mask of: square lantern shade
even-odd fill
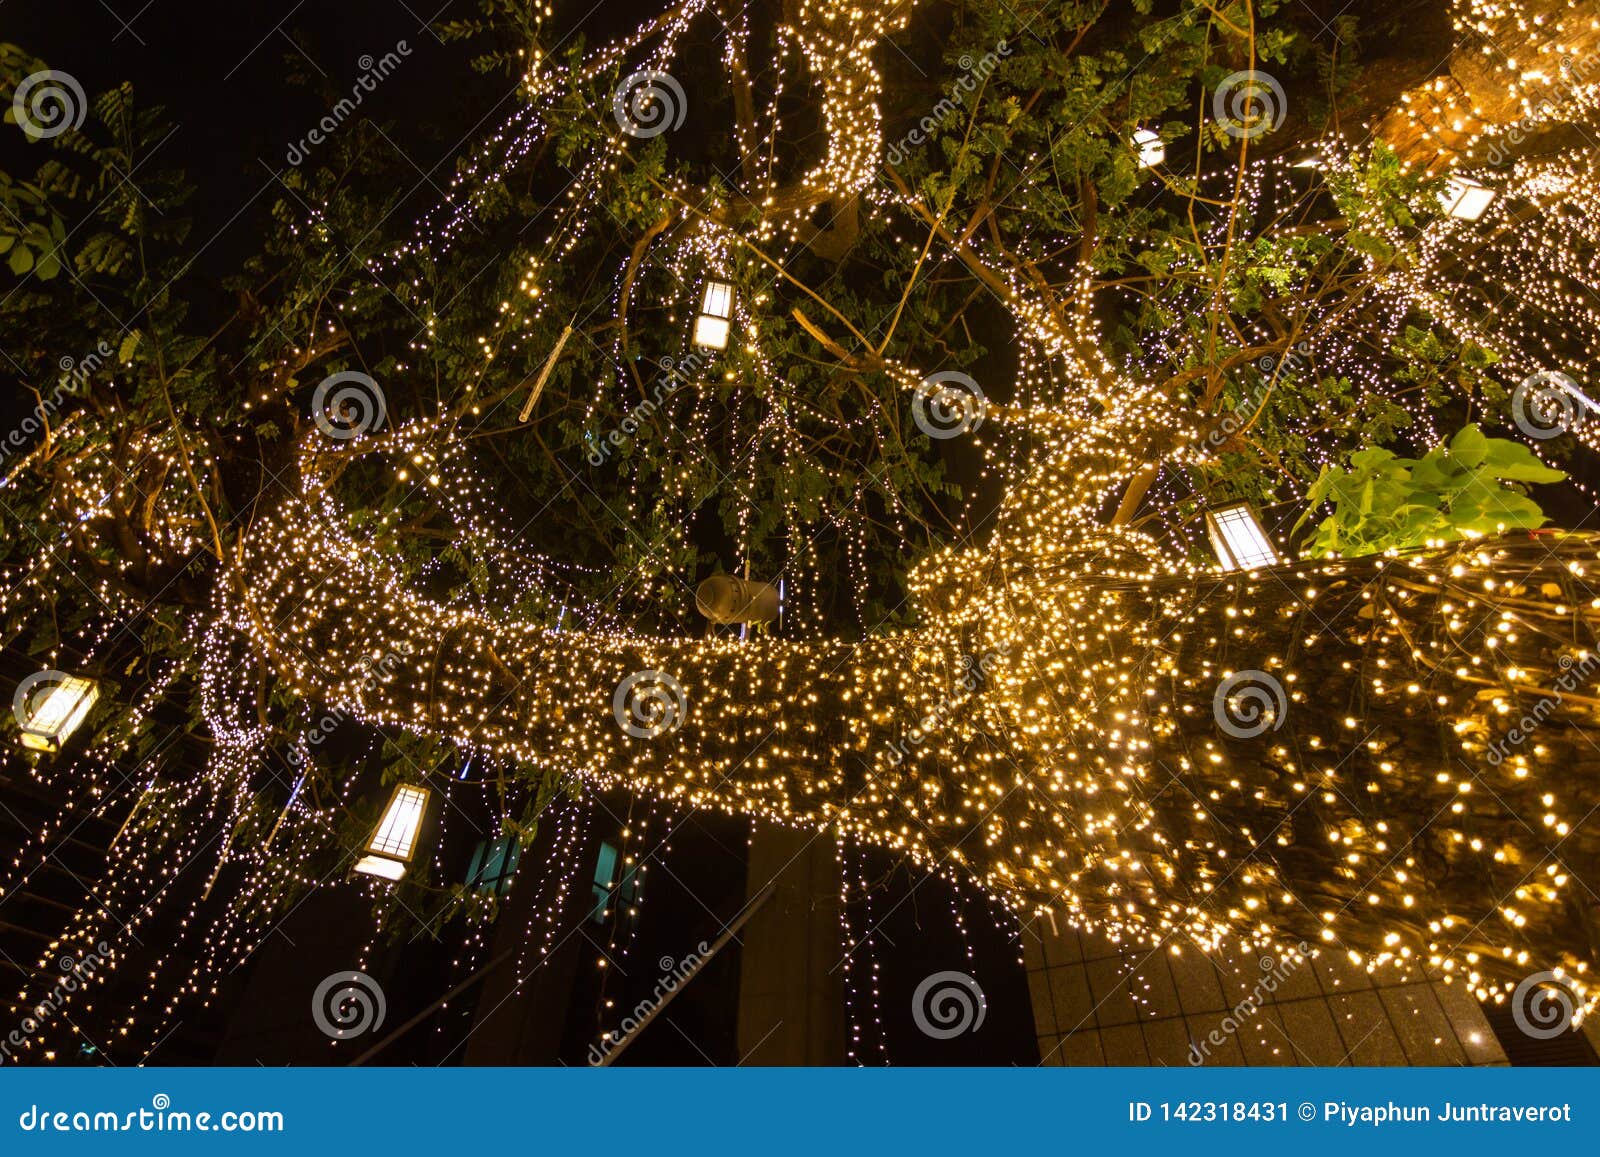
[[[409,785],[398,785],[365,850],[367,854],[355,865],[354,871],[391,880],[401,880],[414,855],[418,835],[430,794],[429,790]]]
[[[703,292],[701,305],[694,324],[693,340],[697,346],[719,350],[726,349],[730,333],[733,299],[733,286],[728,282],[711,279],[706,282]]]
[[[94,681],[74,676],[67,676],[55,682],[42,694],[30,697],[29,714],[21,723],[21,741],[25,748],[49,753],[59,752],[63,744],[83,721],[99,697],[99,687]]]
[[[1139,128],[1133,133],[1132,142],[1138,153],[1140,167],[1145,168],[1154,166],[1163,162],[1165,155],[1164,143],[1156,131],[1146,128]]]
[[[1450,177],[1441,198],[1444,209],[1451,217],[1471,221],[1479,220],[1497,197],[1497,192],[1470,178],[1458,175]]]
[[[1206,526],[1208,538],[1224,570],[1251,570],[1279,564],[1282,560],[1248,503],[1240,502],[1206,512]]]

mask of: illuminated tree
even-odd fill
[[[1497,65],[1521,103],[1466,120],[1443,90],[1401,75],[1377,104],[1350,56],[1355,24],[1321,28],[1270,2],[901,6],[798,0],[766,12],[691,0],[618,41],[547,60],[538,13],[498,0],[462,36],[514,28],[527,105],[463,161],[448,199],[403,241],[375,232],[385,173],[354,124],[314,175],[288,170],[272,236],[236,284],[241,308],[204,338],[187,330],[183,235],[116,191],[66,233],[91,174],[133,169],[156,124],[121,91],[96,101],[96,129],[60,134],[30,183],[5,186],[33,271],[4,305],[13,364],[39,382],[73,349],[68,391],[38,394],[40,431],[6,462],[8,629],[42,662],[114,683],[86,753],[36,770],[63,795],[63,827],[151,754],[177,708],[213,743],[205,769],[162,768],[143,793],[107,890],[137,928],[158,903],[191,907],[193,938],[156,963],[166,1013],[251,949],[262,921],[347,868],[376,819],[358,764],[322,748],[323,719],[356,720],[383,737],[387,778],[438,783],[468,755],[485,761],[507,833],[525,833],[552,792],[615,784],[665,802],[749,814],[886,847],[976,882],[1019,912],[1046,908],[1139,945],[1308,942],[1373,966],[1409,959],[1489,987],[1558,967],[1578,993],[1595,950],[1583,765],[1596,740],[1596,538],[1546,530],[1519,487],[1557,476],[1527,450],[1451,492],[1446,540],[1405,552],[1220,573],[1199,529],[1206,511],[1241,498],[1294,520],[1324,468],[1379,442],[1426,452],[1472,420],[1505,425],[1551,462],[1588,452],[1577,373],[1594,355],[1594,155],[1579,149],[1519,159],[1532,138],[1594,117],[1593,30],[1563,5],[1527,0],[1492,21],[1461,4],[1462,35],[1517,39],[1550,67]],[[719,569],[785,581],[782,627],[707,638],[692,608],[694,583]],[[426,861],[377,899],[433,921],[473,900]],[[1499,148],[1487,213],[1454,212],[1460,175]],[[1450,441],[1450,462],[1470,472],[1505,450],[1471,428]],[[1340,114],[1361,99],[1385,133],[1366,140]],[[102,307],[138,321],[101,353]],[[898,84],[899,59],[938,73],[934,85]],[[173,884],[196,856],[213,868],[204,888]],[[8,54],[10,83],[34,66]],[[65,939],[93,937],[92,912]]]

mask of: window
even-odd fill
[[[474,852],[468,872],[466,886],[481,893],[503,898],[509,893],[520,856],[520,840],[514,835],[504,835],[496,839],[480,842]]]
[[[599,849],[593,878],[592,891],[595,902],[591,918],[596,923],[603,923],[613,903],[625,907],[631,907],[637,899],[638,885],[636,869],[629,867],[613,888],[619,865],[619,853],[617,848],[609,842],[602,842]]]

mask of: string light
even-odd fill
[[[460,420],[480,410],[473,381],[455,408],[343,443],[308,432],[223,564],[204,610],[181,633],[188,664],[154,674],[112,736],[42,778],[75,784],[74,807],[108,808],[112,771],[180,673],[193,674],[214,748],[201,774],[147,785],[145,833],[117,844],[102,899],[136,936],[188,862],[237,870],[233,895],[213,919],[192,899],[149,965],[150,989],[116,1031],[166,1022],[256,950],[255,931],[291,891],[326,886],[309,868],[349,816],[356,776],[333,780],[302,730],[293,743],[307,790],[261,771],[277,740],[262,705],[262,686],[388,733],[409,733],[503,765],[531,786],[583,784],[832,834],[842,847],[869,844],[976,885],[1019,914],[1046,913],[1132,949],[1239,941],[1284,953],[1303,937],[1369,967],[1420,962],[1485,996],[1535,967],[1557,968],[1587,1000],[1591,962],[1572,934],[1570,848],[1583,849],[1584,802],[1559,790],[1578,726],[1558,718],[1508,755],[1494,747],[1507,722],[1600,647],[1593,539],[1556,533],[1471,543],[1400,557],[1304,562],[1220,576],[1186,549],[1104,515],[1158,452],[1157,506],[1176,509],[1183,472],[1216,464],[1209,423],[1232,401],[1219,389],[1202,403],[1171,384],[1193,350],[1178,320],[1130,367],[1116,362],[1090,308],[1064,310],[1020,269],[970,250],[954,255],[1016,318],[1019,370],[1011,404],[985,407],[984,470],[1007,490],[983,545],[936,548],[909,572],[916,625],[855,640],[825,638],[817,605],[781,639],[644,636],[574,593],[580,568],[524,551],[500,525]],[[823,202],[856,196],[875,221],[939,226],[920,192],[874,182],[883,147],[875,48],[910,16],[833,0],[802,0],[777,28],[778,54],[819,79],[827,144],[821,161],[788,184],[763,160],[742,200],[675,175],[660,178],[664,222],[612,275],[613,336],[583,419],[593,425],[637,370],[628,319],[712,273],[699,308],[728,324],[716,356],[690,371],[680,434],[690,445],[712,424],[711,377],[778,390],[786,372],[761,340],[787,252],[817,239],[810,213]],[[1388,398],[1380,356],[1419,308],[1459,339],[1492,345],[1509,375],[1562,365],[1552,332],[1592,353],[1600,322],[1591,246],[1600,210],[1592,156],[1519,159],[1478,213],[1424,213],[1412,237],[1393,222],[1356,222],[1412,261],[1357,255],[1365,311],[1314,298],[1284,333],[1241,334],[1278,359],[1262,376],[1267,393],[1293,381],[1285,351],[1354,382],[1363,402]],[[385,274],[442,254],[540,139],[570,84],[606,76],[643,51],[647,69],[670,65],[704,3],[693,0],[631,35],[560,67],[536,54],[523,83],[529,104],[476,152],[420,235],[372,267]],[[80,579],[105,610],[98,634],[74,641],[86,662],[143,609],[124,594],[117,571],[181,575],[211,539],[198,493],[163,481],[218,469],[195,429],[131,436],[135,459],[161,475],[142,552]],[[430,494],[451,517],[451,546],[494,561],[495,587],[470,600],[442,600],[393,551],[395,510],[364,520],[341,498],[341,478],[373,463]],[[636,143],[618,131],[586,154],[560,214],[478,346],[484,371],[546,323],[552,284]],[[1241,238],[1267,233],[1274,199],[1296,179],[1336,184],[1364,172],[1373,155],[1329,137],[1310,172],[1277,157],[1217,179],[1239,187],[1240,219],[1197,226],[1194,268],[1174,267],[1176,319],[1196,313],[1184,277]],[[1437,84],[1388,143],[1430,142],[1420,170],[1467,156],[1510,126]],[[1572,3],[1558,21],[1531,21],[1529,3],[1467,2],[1457,24],[1495,38],[1514,25],[1551,60],[1600,49],[1599,25]],[[76,535],[124,517],[138,490],[68,425],[54,440],[80,450],[61,500]],[[641,671],[670,675],[686,695],[681,727],[649,739],[625,732],[611,709],[619,685]],[[1525,120],[1593,113],[1594,85],[1523,60],[1510,93]],[[1218,730],[1216,688],[1244,669],[1270,678],[1284,694],[1267,732],[1242,738]],[[625,516],[685,549],[688,527],[649,514],[698,502],[687,469],[630,491]],[[741,420],[739,443],[793,455],[805,403],[793,396]],[[864,1060],[863,1016],[884,1056],[869,906],[864,967],[852,965],[852,1058]],[[25,574],[6,573],[0,607],[9,617],[63,572],[64,533]],[[529,917],[522,955],[547,954],[573,873]],[[579,847],[587,820],[578,804],[557,808],[552,866]],[[1536,267],[1555,280],[1500,312],[1474,308]],[[912,397],[926,373],[879,350],[872,366]],[[789,601],[816,587],[817,553],[795,546]],[[745,157],[779,136],[779,92],[768,105],[763,140],[739,128]],[[69,822],[64,811],[11,866],[14,880]],[[867,569],[860,519],[843,527],[849,567]],[[60,944],[98,939],[98,913],[77,914]],[[996,656],[978,689],[962,684],[972,656]],[[1562,206],[1508,229],[1513,205]],[[913,520],[891,491],[888,514],[900,534]],[[1336,440],[1304,419],[1313,456]],[[1093,301],[1095,272],[1085,267],[1072,294]],[[709,310],[711,285],[726,285],[726,314]],[[437,340],[431,308],[415,348]],[[743,53],[742,24],[725,51]]]

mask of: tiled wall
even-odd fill
[[[1340,959],[1282,960],[1235,954],[1209,956],[1188,945],[1180,952],[1127,952],[1101,939],[1038,919],[1023,928],[1024,950],[1042,1064],[1053,1065],[1489,1065],[1506,1063],[1504,1055],[1475,1001],[1460,983],[1445,985],[1391,968],[1374,977]],[[1232,1011],[1253,994],[1261,1007],[1233,1030]]]

